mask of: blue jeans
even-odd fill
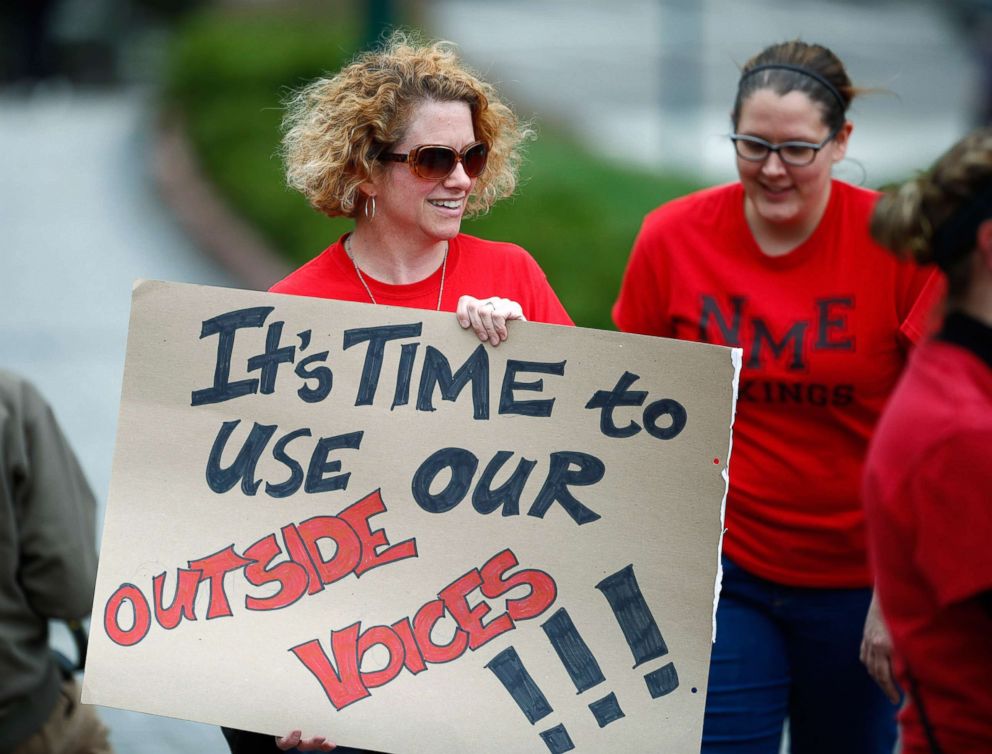
[[[756,577],[724,557],[723,584],[717,614],[717,642],[713,645],[703,735],[703,754],[779,754],[784,721],[789,718],[790,754],[892,754],[896,740],[895,706],[889,702],[859,661],[859,650],[871,589],[817,589],[784,586]]]

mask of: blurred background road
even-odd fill
[[[649,170],[688,173],[700,184],[733,178],[733,159],[725,136],[738,66],[766,44],[797,37],[830,45],[844,60],[855,83],[880,90],[858,101],[851,114],[856,126],[849,159],[837,175],[869,186],[904,177],[925,165],[988,112],[988,50],[981,50],[982,8],[919,0],[879,2],[788,0],[617,0],[608,3],[561,0],[423,0],[415,5],[426,35],[449,39],[540,128],[562,129],[604,160]],[[0,94],[0,365],[33,379],[52,403],[100,500],[105,498],[109,483],[132,283],[139,277],[231,286],[249,285],[237,268],[224,268],[186,235],[161,200],[151,179],[150,157],[155,151],[163,65],[176,22],[187,8],[211,3],[122,0],[37,1],[8,4],[2,20],[6,38]],[[227,749],[214,727],[103,708],[117,752],[219,754]],[[45,53],[30,55],[28,7],[44,8]],[[221,4],[246,8],[281,4],[257,1]],[[356,10],[389,14],[388,2]]]
[[[0,319],[0,366],[31,378],[49,399],[101,503],[108,491],[127,330],[131,284],[138,277],[234,286],[235,280],[192,246],[157,199],[148,177],[147,156],[151,147],[148,99],[140,90],[82,91],[62,86],[56,91],[39,91],[28,96],[0,95],[0,229],[0,287],[4,311]],[[130,752],[154,754],[227,751],[217,728],[110,709],[100,709],[112,730],[112,741],[119,754]]]
[[[982,82],[979,61],[946,4],[908,0],[881,2],[826,2],[822,0],[621,0],[609,3],[563,0],[486,2],[466,0],[438,0],[428,5],[432,27],[440,36],[458,41],[467,57],[522,102],[574,129],[585,143],[611,157],[636,164],[696,171],[713,180],[732,180],[735,168],[726,136],[739,66],[769,43],[796,38],[829,46],[844,62],[855,85],[878,90],[856,101],[849,115],[856,127],[850,152],[874,183],[905,177],[907,168],[926,165],[968,128],[974,118]],[[860,168],[843,167],[848,181],[865,178]]]

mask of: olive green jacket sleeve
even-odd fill
[[[91,611],[97,560],[95,541],[95,500],[79,464],[45,400],[30,383],[0,369],[0,751],[8,751],[41,726],[56,702],[61,680],[49,643],[49,619],[81,619]]]
[[[49,406],[31,384],[0,370],[0,457],[3,467],[0,497],[4,521],[2,578],[6,581],[15,575],[26,606],[42,617],[61,619],[82,618],[89,613],[92,603],[97,561],[95,542],[95,499],[76,457],[59,427]],[[5,582],[1,600],[7,600],[14,585]]]

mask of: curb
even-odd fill
[[[160,116],[155,130],[151,170],[154,183],[160,195],[181,226],[197,246],[211,256],[234,276],[239,285],[249,289],[266,290],[291,272],[293,267],[275,252],[263,237],[234,211],[203,173],[181,121],[175,114]]]

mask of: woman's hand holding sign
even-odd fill
[[[515,301],[506,298],[494,297],[479,299],[464,294],[459,300],[456,311],[457,320],[463,329],[473,329],[481,341],[497,346],[508,338],[506,323],[510,320],[526,321],[521,305]]]
[[[321,751],[325,752],[334,750],[336,745],[327,741],[324,737],[318,736],[308,739],[303,739],[302,734],[300,730],[296,730],[284,737],[276,737],[275,742],[278,749],[282,751],[286,751],[295,748],[300,751]]]

